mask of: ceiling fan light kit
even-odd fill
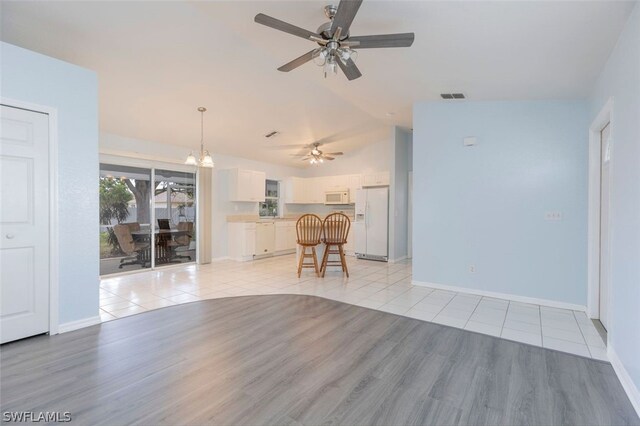
[[[324,153],[319,149],[320,143],[316,142],[311,145],[312,149],[309,153],[303,155],[302,161],[307,161],[313,165],[323,164],[325,159],[331,161],[335,159],[335,156],[343,155],[343,152]]]
[[[341,0],[338,6],[328,5],[324,7],[325,15],[329,18],[329,22],[322,24],[315,33],[261,13],[257,14],[254,19],[255,22],[308,40],[316,43],[320,46],[282,66],[278,70],[284,72],[288,72],[312,60],[317,65],[323,68],[325,78],[330,74],[337,74],[338,66],[349,80],[357,79],[362,75],[354,61],[357,57],[356,49],[369,48],[410,47],[414,40],[414,33],[407,33],[363,36],[351,37],[349,30],[352,22],[363,0]]]
[[[203,125],[203,120],[204,112],[206,112],[206,108],[200,106],[197,110],[201,113],[201,132],[200,151],[200,155],[197,160],[192,151],[185,160],[185,164],[199,167],[208,168],[213,168],[215,164],[214,163],[213,159],[208,150],[204,150]]]

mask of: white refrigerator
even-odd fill
[[[387,187],[379,188],[372,188],[360,189],[356,191],[356,199],[354,229],[355,241],[355,253],[358,258],[383,261],[388,261],[388,230],[389,208],[389,195]]]

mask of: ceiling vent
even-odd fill
[[[280,132],[275,130],[264,135],[264,137],[268,139],[276,137]]]
[[[464,94],[460,93],[448,93],[446,94],[442,94],[440,95],[442,99],[450,100],[455,99],[457,100],[462,99],[466,99]]]

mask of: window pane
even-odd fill
[[[103,275],[151,267],[150,226],[150,214],[151,174],[150,169],[139,168],[107,164],[100,164],[99,193],[100,213],[99,217],[100,227],[100,274]]]
[[[155,169],[155,195],[154,199],[156,224],[154,224],[155,260],[156,266],[196,261],[195,226],[196,211],[195,196],[196,181],[194,173],[157,169]]]

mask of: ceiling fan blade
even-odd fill
[[[336,156],[343,155],[343,152],[334,152],[332,153],[327,153],[326,155],[332,156]]]
[[[345,64],[339,59],[335,62],[337,62],[339,66],[345,75],[350,81],[358,78],[362,76],[361,72],[359,70],[355,64],[352,59],[348,59]]]
[[[355,49],[370,48],[384,48],[405,47],[409,47],[413,44],[415,36],[414,33],[400,33],[396,34],[373,35],[363,36],[359,36],[349,37],[348,42],[358,42],[360,43],[350,46]]]
[[[260,13],[255,16],[254,20],[255,22],[278,30],[300,37],[310,40],[311,37],[319,37],[321,38],[319,34],[312,32],[288,23],[269,16],[261,13]]]
[[[326,155],[321,158],[331,161],[335,159],[335,158],[328,156],[326,156]]]
[[[330,35],[333,36],[337,28],[341,28],[341,32],[344,36],[348,34],[350,26],[363,0],[341,0],[339,4],[330,29]]]
[[[314,49],[278,68],[278,70],[284,72],[288,72],[300,66],[313,59],[313,55]]]

